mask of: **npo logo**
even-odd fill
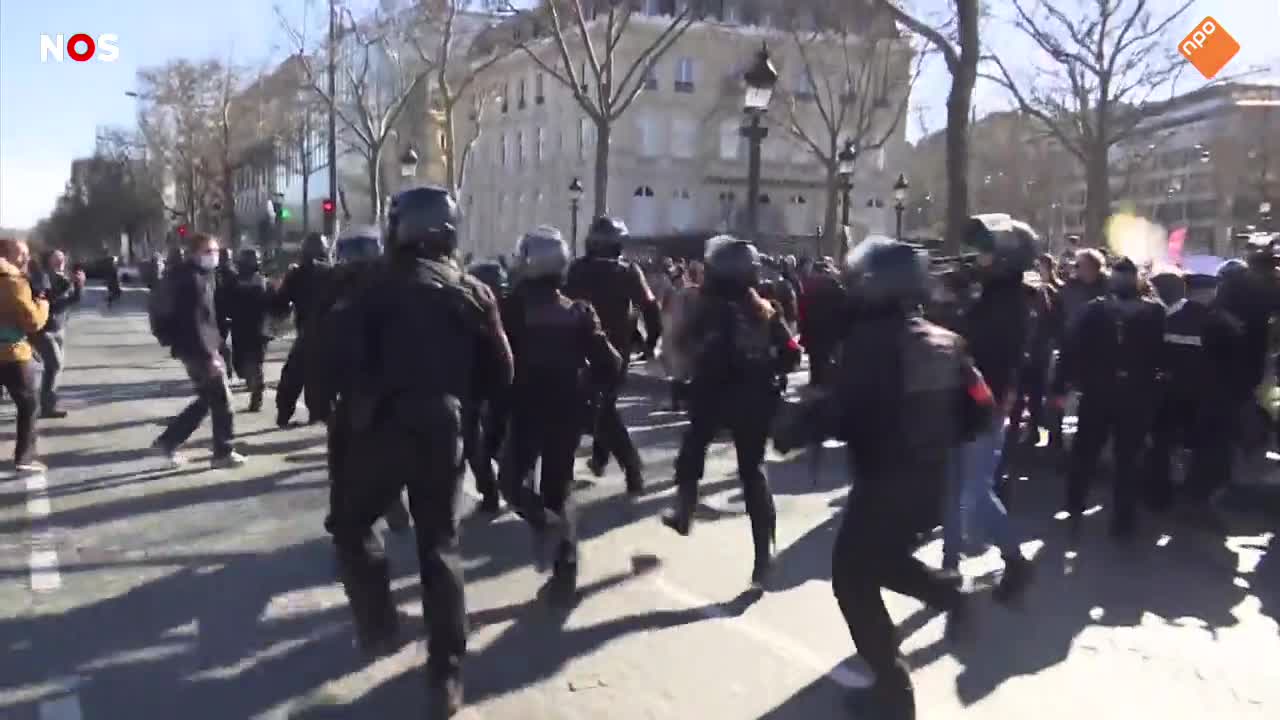
[[[40,57],[42,63],[47,63],[51,60],[61,63],[67,57],[77,62],[85,62],[96,56],[101,62],[114,62],[119,59],[118,35],[110,33],[101,34],[96,39],[85,33],[77,33],[64,40],[64,34],[49,35],[41,33],[40,38]]]
[[[1199,70],[1206,79],[1211,79],[1240,51],[1240,44],[1210,15],[1204,19],[1194,30],[1185,37],[1179,47],[1180,52]]]

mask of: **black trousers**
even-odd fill
[[[305,354],[307,350],[305,336],[298,334],[282,368],[276,392],[276,402],[279,422],[286,422],[294,415],[299,397],[303,398],[311,420],[323,420],[327,415],[328,409],[306,382]]]
[[[267,343],[264,339],[258,338],[253,339],[232,337],[233,343],[231,347],[231,366],[235,368],[235,373],[246,382],[247,388],[256,396],[260,397],[265,387],[265,380],[263,368]]]
[[[477,491],[485,498],[496,498],[498,494],[498,484],[493,465],[499,451],[505,431],[505,418],[497,411],[493,403],[488,402],[471,406],[464,410],[464,437],[465,453],[477,486]]]
[[[897,667],[900,641],[882,596],[884,589],[913,597],[936,609],[950,612],[960,604],[962,597],[956,585],[913,556],[918,544],[915,528],[922,523],[903,522],[899,513],[888,511],[876,503],[853,500],[843,516],[832,554],[832,588],[858,653],[876,673],[878,695],[895,705],[886,717],[910,717],[914,702],[910,682]],[[885,682],[898,683],[898,687],[884,687]]]
[[[601,468],[607,466],[610,456],[616,458],[629,480],[640,475],[642,470],[640,458],[627,428],[617,407],[618,395],[627,375],[626,362],[630,348],[617,348],[624,359],[624,367],[617,378],[616,383],[598,396],[595,409],[595,418],[592,449],[592,464]]]
[[[16,432],[14,452],[15,464],[22,464],[34,459],[37,445],[36,420],[40,407],[37,391],[39,373],[35,361],[29,360],[21,362],[9,362],[0,364],[0,383],[12,399],[16,409]]]
[[[1109,439],[1112,443],[1114,471],[1113,485],[1114,495],[1113,530],[1130,531],[1136,525],[1138,501],[1143,480],[1138,476],[1138,464],[1154,418],[1154,393],[1134,391],[1120,388],[1108,393],[1088,392],[1082,394],[1078,412],[1078,430],[1072,447],[1067,492],[1067,510],[1078,519],[1083,513],[1096,472],[1099,455]]]
[[[1233,430],[1237,413],[1218,399],[1170,395],[1161,405],[1152,429],[1150,450],[1147,458],[1148,500],[1154,509],[1166,509],[1175,502],[1175,494],[1171,474],[1171,455],[1179,447],[1189,450],[1189,463],[1186,474],[1185,499],[1192,504],[1205,504],[1216,491],[1230,481]]]
[[[754,549],[757,558],[767,557],[773,540],[776,518],[775,507],[764,469],[766,443],[778,399],[772,388],[750,388],[739,385],[730,386],[732,395],[717,388],[701,388],[695,383],[692,387],[689,414],[690,423],[683,436],[675,462],[675,478],[681,503],[686,508],[697,504],[699,483],[705,472],[705,459],[708,448],[722,429],[729,429],[736,453],[739,477],[742,484],[745,504],[751,523]]]
[[[184,410],[174,417],[159,438],[159,442],[164,448],[174,449],[186,442],[208,415],[212,417],[213,452],[215,456],[223,456],[231,453],[234,434],[233,417],[230,392],[225,374],[221,371],[214,372],[207,361],[192,361],[183,359],[184,366],[195,388],[196,397]]]
[[[333,511],[331,531],[347,576],[379,583],[382,587],[348,588],[349,594],[389,597],[389,576],[361,571],[382,562],[371,527],[407,487],[417,544],[424,616],[427,626],[427,673],[434,680],[459,674],[466,650],[467,628],[463,574],[459,546],[458,504],[465,467],[461,403],[456,397],[435,398],[403,398],[391,401],[395,405],[381,409],[368,425],[353,422],[344,459],[350,464],[339,473],[347,482]],[[358,624],[370,620],[361,616],[353,599]]]
[[[808,349],[810,365],[810,387],[821,387],[828,383],[828,379],[833,362],[834,348],[825,345],[812,347]]]
[[[576,452],[581,440],[581,404],[562,399],[558,402],[531,402],[527,399],[516,399],[513,404],[509,430],[500,465],[499,482],[508,503],[538,531],[548,527],[547,511],[560,517],[560,542],[557,559],[562,562],[576,562],[578,534],[578,514],[572,496]],[[540,458],[542,465],[537,491],[531,487],[534,468]]]
[[[221,344],[219,350],[220,355],[227,370],[227,374],[229,378],[234,377],[239,374],[233,359],[232,345],[229,341],[230,333],[230,328],[219,328],[219,332],[221,339]]]

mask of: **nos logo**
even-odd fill
[[[119,59],[118,35],[110,33],[101,34],[95,39],[87,33],[75,33],[64,41],[64,34],[52,35],[40,34],[40,55],[42,63],[48,63],[51,58],[56,62],[62,63],[66,56],[77,62],[85,62],[96,56],[102,62],[114,62]]]

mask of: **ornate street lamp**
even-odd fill
[[[850,226],[851,194],[854,186],[853,179],[856,167],[857,149],[853,140],[849,139],[837,155],[837,172],[840,182],[842,205],[841,224],[846,229]],[[846,242],[848,236],[846,231],[841,237],[841,257],[847,252]]]
[[[892,188],[894,193],[895,201],[894,207],[896,215],[896,236],[898,241],[902,241],[902,224],[903,212],[905,207],[904,203],[909,189],[909,183],[903,173],[900,173]]]
[[[417,165],[419,161],[419,157],[415,149],[410,145],[400,157],[401,177],[407,180],[416,176]]]
[[[568,189],[570,198],[571,220],[571,248],[572,256],[576,258],[578,254],[578,229],[580,202],[584,194],[584,189],[578,177],[574,177],[569,185]]]
[[[768,133],[762,122],[762,117],[767,110],[779,77],[770,59],[766,42],[756,56],[755,63],[743,74],[746,87],[744,97],[744,112],[751,116],[751,123],[741,129],[741,134],[749,142],[749,150],[747,222],[750,240],[756,239],[758,227],[758,213],[760,177],[761,145]]]

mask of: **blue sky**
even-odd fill
[[[240,62],[256,65],[283,52],[285,43],[269,0],[220,0],[184,3],[157,0],[0,0],[0,227],[28,227],[48,213],[66,181],[72,159],[92,152],[96,126],[133,124],[135,105],[124,93],[133,88],[136,70],[179,56],[224,58],[230,53]],[[1280,50],[1271,42],[1280,27],[1280,0],[1199,0],[1186,17],[1178,39],[1208,13],[1216,17],[1243,47],[1226,72],[1269,61],[1274,65]],[[115,63],[40,63],[39,34],[117,33],[121,55]],[[926,108],[928,130],[940,129],[948,81],[944,68],[933,62],[912,100]],[[980,85],[977,95],[980,111],[1008,105],[999,89]],[[991,35],[1015,44],[1019,39],[1001,26],[990,28]],[[278,3],[299,14],[304,0],[282,0]],[[921,129],[913,117],[908,134],[915,136]],[[1176,0],[1151,0],[1153,5],[1176,5]],[[945,0],[918,0],[918,5],[938,5]],[[1008,0],[990,0],[998,13]],[[1188,90],[1197,84],[1193,72],[1184,85]]]

